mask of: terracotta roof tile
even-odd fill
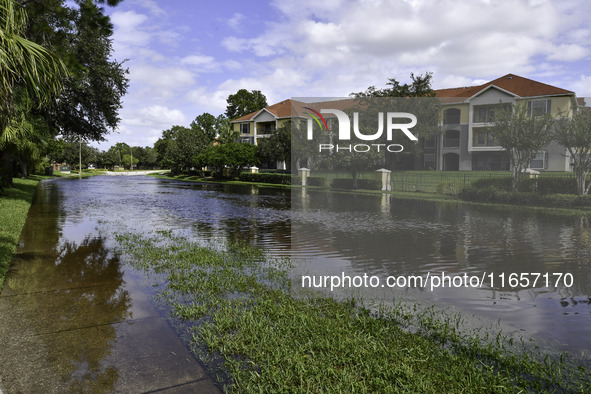
[[[451,98],[469,98],[480,92],[489,86],[493,85],[497,87],[512,93],[520,97],[531,97],[553,95],[574,95],[574,92],[546,84],[526,78],[512,74],[508,74],[479,86],[453,88],[447,89],[440,89],[435,91],[437,97],[450,99]],[[443,100],[448,102],[451,100]]]

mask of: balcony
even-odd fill
[[[268,135],[273,133],[276,131],[275,124],[274,122],[270,123],[263,123],[257,124],[257,135]]]

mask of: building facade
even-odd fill
[[[447,171],[500,171],[511,170],[508,156],[496,142],[494,136],[486,127],[491,125],[492,116],[495,110],[509,105],[525,105],[530,115],[545,113],[557,117],[570,111],[575,100],[575,93],[570,91],[511,74],[504,76],[479,86],[437,90],[436,95],[441,101],[440,120],[440,131],[429,138],[425,139],[423,167]],[[531,169],[539,171],[570,171],[569,158],[566,149],[553,141],[544,148],[530,165]]]
[[[511,169],[508,155],[495,141],[494,135],[488,128],[495,110],[510,105],[525,105],[531,115],[547,113],[556,118],[569,112],[576,101],[574,92],[512,74],[508,74],[479,86],[464,87],[435,90],[436,96],[440,101],[439,126],[432,134],[421,137],[422,155],[408,162],[401,168],[399,162],[397,169],[457,171],[507,171]],[[240,133],[240,142],[258,145],[259,139],[268,137],[288,121],[298,119],[306,119],[302,110],[308,104],[288,99],[232,121],[233,128]],[[539,171],[570,171],[570,161],[567,150],[554,141],[544,148],[532,162],[529,168]],[[343,109],[347,107],[347,100],[316,103],[321,107],[326,106]]]

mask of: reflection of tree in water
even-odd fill
[[[103,238],[87,238],[78,246],[67,242],[61,249],[55,266],[57,275],[63,276],[65,280],[77,283],[84,290],[71,300],[75,307],[68,310],[68,315],[62,315],[61,318],[76,320],[82,310],[84,315],[100,317],[100,322],[120,322],[130,317],[131,299],[127,291],[122,290],[124,283],[118,256],[114,256],[106,249]],[[113,367],[101,369],[101,361],[111,354],[112,343],[116,338],[115,328],[111,324],[97,328],[98,334],[92,338],[81,338],[80,342],[69,342],[66,349],[55,349],[59,365],[68,366],[63,376],[70,376],[71,388],[76,391],[82,390],[91,392],[112,390],[118,378],[118,371]],[[64,362],[63,357],[67,357],[69,362]]]
[[[87,236],[80,245],[67,242],[56,248],[53,252],[40,255],[20,265],[10,284],[12,289],[21,291],[34,292],[44,289],[55,292],[45,297],[29,297],[31,302],[38,303],[26,307],[37,311],[41,316],[51,314],[48,318],[34,319],[28,322],[33,332],[38,333],[47,332],[46,321],[50,318],[63,331],[57,334],[39,335],[47,352],[47,359],[53,369],[58,372],[62,381],[70,386],[70,391],[81,392],[95,392],[112,391],[118,379],[117,368],[101,365],[111,353],[111,349],[116,338],[116,329],[112,323],[122,322],[130,317],[131,297],[123,287],[124,283],[119,258],[107,249],[104,238]],[[93,325],[97,327],[79,330]]]

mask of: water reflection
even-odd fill
[[[365,293],[390,299],[406,294],[488,317],[495,321],[500,319],[507,327],[558,342],[560,347],[572,350],[591,349],[591,340],[583,331],[591,322],[591,310],[589,302],[591,272],[590,231],[589,218],[584,215],[565,216],[534,210],[461,205],[454,202],[433,202],[393,199],[384,195],[369,196],[307,191],[295,191],[291,197],[294,208],[292,223],[292,252],[308,261],[305,273],[313,275],[340,275],[343,271],[349,275],[375,275],[384,280],[388,276],[437,274],[478,276],[489,275],[496,280],[487,280],[482,287],[437,288],[432,291],[422,288],[393,288],[386,291]],[[541,280],[533,287],[533,275],[529,284],[522,281],[513,287],[508,280],[509,274],[550,273],[548,287]],[[570,273],[574,279],[572,287],[557,279],[552,273]],[[498,275],[504,275],[505,279],[502,284]]]
[[[3,299],[2,310],[19,310],[18,318],[2,328],[8,331],[6,337],[19,333],[28,335],[23,344],[23,352],[35,352],[43,356],[44,362],[34,366],[30,373],[35,374],[39,369],[54,372],[44,376],[60,387],[68,387],[70,392],[109,392],[113,390],[118,379],[118,369],[105,362],[117,337],[117,330],[113,324],[131,318],[131,297],[124,287],[123,275],[118,258],[109,251],[103,237],[87,237],[79,244],[67,241],[53,251],[46,250],[40,255],[31,251],[18,254],[14,261],[14,270],[8,280],[3,295],[11,295]],[[93,327],[94,334],[90,336],[84,329]],[[30,381],[36,380],[35,376],[29,376]],[[44,385],[51,384],[45,380]],[[37,231],[29,230],[31,234]],[[47,263],[54,260],[54,264]]]

